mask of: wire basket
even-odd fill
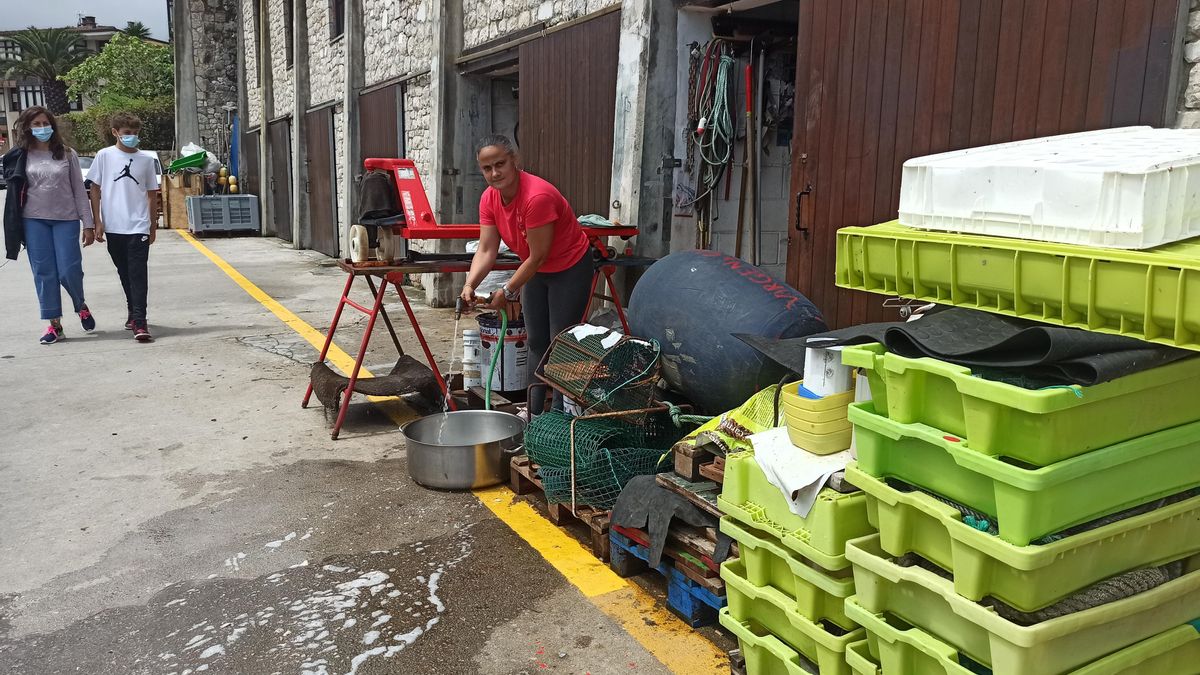
[[[602,509],[611,509],[624,486],[635,476],[654,474],[670,457],[669,448],[695,426],[686,422],[676,424],[670,412],[642,411],[575,417],[559,411],[551,411],[535,417],[526,429],[525,438],[526,453],[538,466],[548,503],[572,503],[572,510],[580,504]]]
[[[656,343],[626,336],[608,329],[588,324],[579,324],[562,332],[552,340],[538,377],[581,404],[587,412],[605,413],[639,410],[651,407],[660,373],[659,349]]]

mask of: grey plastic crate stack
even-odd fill
[[[214,195],[212,196],[190,196],[186,198],[190,232],[197,233],[219,231],[229,232],[238,231],[252,231],[257,232],[261,230],[258,197],[254,195]]]

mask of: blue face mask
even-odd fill
[[[39,142],[48,142],[52,137],[54,132],[52,127],[47,126],[45,127],[35,127],[30,130],[32,134]]]
[[[136,135],[124,135],[120,137],[121,143],[127,147],[132,148],[136,148],[139,143],[139,137]]]

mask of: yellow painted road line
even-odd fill
[[[621,577],[568,534],[545,518],[506,487],[499,486],[474,492],[481,502],[533,548],[599,609],[611,618],[672,672],[691,675],[730,672],[727,655],[664,607],[637,585]]]
[[[325,335],[300,318],[258,287],[206,246],[185,230],[173,230],[190,243],[229,277],[241,288],[312,345],[319,352],[324,344]],[[399,399],[395,397],[368,396],[369,400],[377,404],[398,426],[413,419],[413,412]],[[332,342],[325,358],[336,368],[347,375],[353,370],[354,358]],[[374,376],[366,367],[361,367],[360,378],[369,378]]]
[[[674,673],[693,675],[727,673],[729,666],[726,655],[713,644],[659,604],[653,597],[631,582],[618,576],[604,563],[596,558],[576,540],[541,515],[506,487],[500,486],[474,492],[481,503],[518,535],[574,586],[596,607],[616,622],[649,652]],[[252,297],[319,350],[324,343],[324,335],[263,291],[188,232],[176,230],[180,234]],[[344,373],[352,369],[354,360],[336,345],[330,345],[328,360]]]

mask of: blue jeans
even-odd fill
[[[26,248],[33,274],[41,312],[41,319],[46,320],[59,318],[63,315],[60,286],[68,291],[76,314],[85,306],[81,246],[80,240],[81,226],[79,220],[55,220],[24,218]]]

